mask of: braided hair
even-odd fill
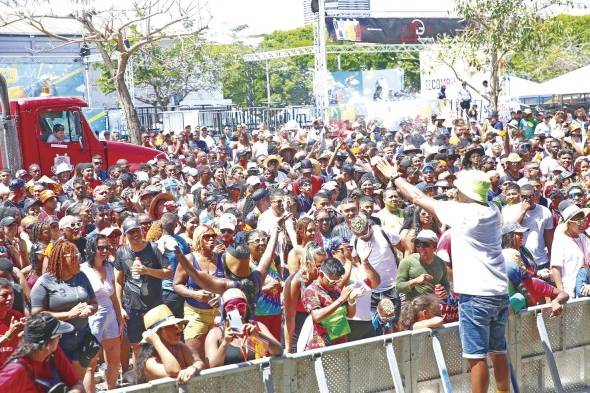
[[[47,224],[43,222],[34,222],[30,227],[30,238],[32,245],[31,249],[29,253],[29,261],[35,271],[38,271],[39,255],[45,248],[47,246],[40,240],[40,236],[44,228]]]
[[[79,252],[77,246],[73,243],[65,239],[59,239],[53,247],[51,251],[48,259],[47,272],[52,274],[57,280],[62,280],[63,278],[64,265],[68,264],[66,257],[71,256],[77,256]],[[69,263],[78,263],[76,260]]]

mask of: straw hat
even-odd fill
[[[156,210],[159,203],[163,201],[165,202],[170,201],[176,201],[175,197],[172,194],[168,193],[159,193],[151,202],[148,211],[148,215],[153,219],[158,219],[158,217],[156,217]]]
[[[175,325],[182,324],[181,329],[182,331],[188,322],[188,320],[183,318],[176,318],[171,311],[167,305],[163,304],[153,308],[147,312],[144,316],[144,323],[146,330],[154,331],[156,332],[163,327]]]
[[[281,165],[282,163],[282,157],[273,154],[266,157],[263,162],[263,166],[266,168],[268,167],[268,163],[273,160],[279,161],[278,162],[278,164]]]

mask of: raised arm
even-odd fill
[[[215,277],[206,272],[197,271],[177,246],[174,250],[175,255],[178,261],[186,273],[203,289],[215,293],[222,294],[228,289],[238,287],[238,283],[227,279]]]
[[[392,165],[385,160],[381,160],[377,163],[377,167],[383,175],[390,179],[402,196],[402,197],[415,205],[420,207],[428,212],[434,217],[436,217],[435,208],[435,200],[425,194],[416,187],[408,182],[400,176]]]
[[[284,223],[281,218],[277,225],[277,229],[273,231],[270,237],[269,241],[257,267],[257,269],[261,274],[263,281],[266,276],[273,259],[278,237],[278,233],[282,231],[282,223]]]

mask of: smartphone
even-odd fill
[[[243,324],[241,316],[238,310],[233,310],[228,313],[228,317],[230,328],[236,332],[236,333],[241,334],[243,333]]]

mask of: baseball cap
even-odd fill
[[[74,331],[74,326],[69,323],[60,321],[48,313],[40,313],[27,319],[24,330],[24,342],[31,344],[45,344],[53,337]],[[42,323],[30,323],[33,322],[37,322],[37,319],[41,319]]]
[[[11,225],[16,222],[16,220],[15,218],[11,216],[9,216],[2,218],[0,221],[0,227],[7,227]]]
[[[9,183],[8,187],[10,191],[15,191],[24,187],[25,183],[22,179],[18,178],[16,179],[12,179]]]
[[[258,176],[249,176],[246,181],[246,185],[249,186],[253,187],[261,183],[260,177]]]
[[[301,161],[300,167],[300,171],[303,173],[311,173],[313,168],[312,162],[308,159],[305,159]]]
[[[506,234],[514,232],[519,233],[523,233],[528,231],[528,228],[522,226],[517,223],[513,222],[504,223],[501,229],[502,235],[506,235]]]
[[[237,219],[233,214],[227,213],[225,213],[220,216],[219,221],[219,230],[228,229],[233,230],[234,232],[237,224]]]
[[[125,219],[122,225],[122,229],[125,234],[132,230],[137,229],[141,227],[141,225],[138,219],[134,217],[130,217],[126,219]]]
[[[431,230],[422,230],[417,234],[416,239],[416,241],[421,240],[421,241],[425,241],[437,243],[438,242],[438,238],[436,234]]]
[[[60,219],[59,224],[59,229],[63,229],[67,227],[69,227],[74,223],[76,223],[80,221],[78,217],[71,215],[67,215]]]

